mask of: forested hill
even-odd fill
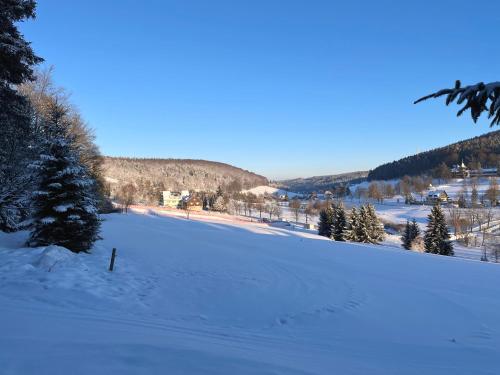
[[[312,191],[321,192],[332,189],[337,185],[343,183],[357,183],[366,179],[368,172],[364,171],[359,171],[357,172],[353,172],[334,175],[317,176],[306,178],[300,178],[278,181],[277,185],[281,188],[296,192],[307,193],[314,192]]]
[[[386,180],[396,178],[400,178],[406,175],[417,175],[429,173],[443,162],[449,167],[462,161],[470,166],[479,162],[482,167],[496,167],[500,159],[500,131],[495,131],[486,134],[439,148],[424,152],[395,161],[381,165],[371,171],[368,176],[368,180]]]
[[[266,177],[223,163],[203,160],[181,159],[151,159],[116,157],[104,157],[104,173],[107,180],[110,184],[110,188],[115,191],[126,184],[131,183],[141,190],[141,186],[152,187],[155,191],[168,190],[191,190],[214,191],[220,186],[235,189],[247,189],[261,185],[267,185],[268,181]]]

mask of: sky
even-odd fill
[[[479,0],[362,1],[188,0],[121,0],[39,0],[36,19],[20,24],[21,31],[48,65],[54,65],[56,83],[66,88],[85,119],[95,131],[98,143],[104,155],[203,159],[224,162],[276,179],[332,174],[374,168],[379,164],[491,131],[486,118],[474,125],[469,117],[456,118],[457,105],[446,107],[441,99],[414,105],[413,100],[439,89],[453,86],[456,78],[467,84],[498,80],[500,2]]]

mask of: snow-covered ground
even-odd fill
[[[104,240],[99,242],[91,254],[76,255],[58,247],[22,249],[25,233],[0,236],[0,374],[94,374],[398,374],[497,374],[500,367],[500,265],[410,252],[388,247],[333,242],[307,232],[207,217],[190,220],[180,217],[150,215],[146,209],[143,214],[107,215],[103,227]],[[118,248],[115,272],[106,271],[112,247]]]
[[[435,179],[431,187],[423,192],[424,200],[430,190],[444,190],[451,199],[457,199],[457,195],[466,187],[470,196],[472,186],[471,188],[472,179],[468,178],[466,179],[458,178],[454,178],[445,183],[440,180]],[[495,177],[484,177],[475,179],[477,186],[476,186],[479,196],[483,195],[489,187],[490,181]],[[350,186],[351,191],[354,192],[359,187],[368,189],[370,182],[364,180],[364,182]],[[393,198],[384,200],[388,203],[395,203],[399,200],[404,202],[404,198],[401,196],[396,196]],[[395,186],[400,180],[391,180],[382,182]],[[418,195],[414,193],[415,199],[421,199]],[[500,184],[500,177],[496,177],[497,182]]]
[[[259,186],[258,186],[251,189],[241,191],[244,193],[252,193],[259,196],[260,195],[265,195],[265,194],[278,196],[287,194],[290,198],[292,198],[298,195],[297,193],[291,192],[281,189],[274,187],[263,185]]]
[[[387,222],[398,224],[403,224],[408,220],[416,219],[416,220],[424,230],[431,207],[430,205],[406,205],[402,196],[397,195],[392,198],[384,200],[381,204],[369,199],[355,199],[345,198],[344,203],[347,208],[354,206],[358,206],[367,202],[372,203],[375,207],[379,216]],[[445,190],[452,199],[456,199],[457,195],[464,188],[464,179],[452,179],[447,183],[440,184],[438,180],[434,180],[434,186],[430,189],[437,190]],[[485,193],[489,186],[490,178],[481,178],[477,180],[477,189],[480,196]],[[250,191],[256,194],[264,194],[265,191],[269,194],[281,194],[276,188],[265,186],[260,186]],[[295,215],[287,207],[282,207],[282,213],[284,218],[291,221],[295,219]],[[369,182],[366,181],[352,186],[350,190],[354,192],[357,187],[361,187],[368,188]],[[465,184],[468,188],[469,196],[471,191],[470,183],[470,179],[466,179]],[[300,214],[298,222],[305,223],[305,215]],[[500,219],[500,209],[497,207],[495,215]],[[395,180],[384,182],[394,185],[399,181]],[[289,197],[293,197],[297,195],[295,192],[288,192]],[[312,218],[311,222],[317,222],[317,216]],[[427,196],[428,190],[423,193],[424,198]],[[497,179],[500,185],[500,178]]]

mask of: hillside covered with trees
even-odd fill
[[[479,165],[482,167],[497,167],[500,161],[500,131],[495,131],[486,134],[439,148],[424,152],[395,161],[381,165],[369,172],[368,176],[368,180],[384,180],[400,178],[406,175],[413,176],[432,173],[437,168],[444,163],[449,167],[462,161],[470,167],[474,169]]]
[[[182,190],[215,191],[220,187],[232,191],[239,191],[243,189],[249,189],[261,185],[267,185],[268,181],[266,177],[223,163],[203,160],[183,159],[171,159],[111,157],[105,157],[103,166],[104,174],[108,183],[108,187],[112,196],[122,188],[130,184],[136,188],[145,201],[155,201],[159,199],[159,192],[166,190]]]
[[[314,191],[318,192],[332,189],[337,185],[347,183],[359,183],[366,179],[368,172],[366,171],[360,171],[356,172],[353,172],[333,175],[317,176],[306,178],[299,178],[279,181],[277,184],[281,188],[296,192],[309,193]]]

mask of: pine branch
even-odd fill
[[[434,99],[446,95],[446,99],[445,104],[448,105],[456,101],[457,105],[464,105],[457,113],[457,118],[465,112],[470,109],[472,120],[476,123],[483,112],[488,113],[488,118],[492,120],[489,126],[500,125],[500,82],[493,82],[486,84],[482,82],[474,85],[461,87],[461,82],[457,80],[453,89],[444,89],[423,97],[415,101],[414,104],[433,98]]]

